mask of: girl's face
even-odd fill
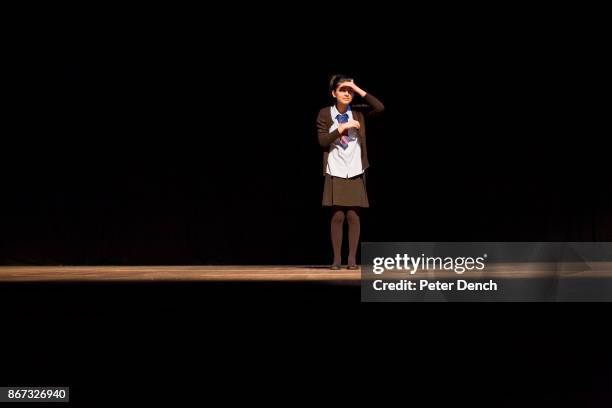
[[[353,99],[354,94],[354,90],[350,86],[344,85],[344,82],[338,85],[335,91],[332,92],[333,97],[337,99],[337,102],[347,105],[351,103]]]

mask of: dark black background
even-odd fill
[[[484,19],[474,10],[394,10],[376,6],[356,10],[295,8],[279,19],[260,4],[219,16],[208,9],[192,14],[148,13],[85,13],[67,23],[53,17],[17,26],[9,35],[5,81],[8,103],[1,164],[3,177],[0,222],[0,263],[5,264],[327,264],[330,260],[327,212],[320,207],[323,178],[314,122],[318,109],[329,104],[326,85],[330,74],[345,71],[386,104],[386,112],[378,122],[368,123],[368,190],[371,206],[362,216],[363,241],[526,240],[610,240],[611,198],[603,127],[604,59],[597,24],[581,27],[550,12],[535,15],[532,10],[507,21],[496,11]],[[132,399],[189,398],[284,402],[297,400],[320,404],[324,390],[331,390],[338,405],[357,400],[379,405],[392,399],[434,401],[483,400],[489,405],[592,404],[605,402],[610,363],[603,305],[487,305],[367,305],[359,305],[359,288],[304,284],[149,284],[131,285],[2,285],[0,300],[10,326],[5,337],[4,384],[71,384],[74,402],[110,406],[118,397]],[[391,370],[396,363],[406,368],[400,374]]]
[[[327,212],[321,208],[321,152],[316,140],[315,118],[319,109],[332,103],[327,91],[328,76],[338,71],[354,75],[358,84],[386,103],[385,116],[368,125],[371,166],[367,173],[371,207],[363,213],[363,241],[523,240],[528,241],[606,240],[611,238],[609,169],[603,141],[601,92],[605,59],[593,33],[555,30],[536,25],[518,27],[430,20],[402,30],[371,17],[374,22],[333,32],[305,29],[308,23],[228,20],[227,32],[214,32],[207,24],[128,21],[122,25],[86,27],[20,33],[23,41],[16,46],[17,57],[11,59],[9,124],[3,162],[2,239],[0,262],[7,264],[221,264],[324,264],[330,261]]]

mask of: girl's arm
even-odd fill
[[[365,100],[372,109],[368,114],[368,117],[373,117],[377,116],[383,112],[385,108],[383,103],[375,97],[359,87],[352,81],[345,83],[350,87]]]
[[[328,109],[322,109],[319,113],[317,118],[317,122],[318,140],[321,147],[326,147],[333,143],[336,139],[340,137],[339,127],[329,133],[329,126],[325,119],[324,120],[324,115],[329,114]]]
[[[325,115],[329,115],[329,109],[324,107],[319,113],[317,118],[317,122],[318,140],[321,147],[326,147],[333,143],[337,139],[338,139],[343,132],[348,129],[353,128],[360,129],[360,123],[354,119],[350,120],[346,123],[341,124],[333,131],[329,133],[329,123],[324,119]]]
[[[371,94],[367,94],[364,96],[364,100],[372,107],[372,111],[368,112],[368,117],[374,117],[379,115],[383,112],[385,108],[382,102],[372,95]]]

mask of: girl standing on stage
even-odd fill
[[[334,256],[331,269],[340,269],[344,219],[348,221],[349,248],[348,269],[357,269],[356,256],[360,232],[360,209],[370,207],[366,191],[365,171],[369,166],[367,154],[365,120],[383,112],[384,106],[379,100],[356,85],[353,79],[343,75],[334,75],[330,82],[330,91],[335,104],[320,110],[317,119],[318,141],[323,150],[323,173],[325,177],[322,205],[331,208],[331,238]],[[351,105],[355,93],[359,94],[367,103],[369,110],[366,111]]]

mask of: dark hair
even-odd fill
[[[331,77],[329,84],[330,92],[335,91],[339,84],[344,83],[342,82],[352,81],[353,79],[352,77],[342,74],[336,74]]]

